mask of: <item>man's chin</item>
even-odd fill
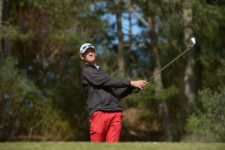
[[[95,61],[88,61],[89,64],[95,64]]]

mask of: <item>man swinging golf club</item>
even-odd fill
[[[96,63],[96,56],[95,47],[89,43],[84,43],[80,48],[80,58],[84,61],[84,65],[81,74],[81,83],[85,90],[87,95],[87,105],[89,112],[90,134],[90,138],[91,142],[104,142],[102,141],[111,142],[119,142],[122,125],[122,116],[123,118],[122,110],[122,106],[118,100],[128,95],[136,88],[143,89],[148,82],[144,80],[136,80],[132,81],[123,79],[117,79],[110,76],[99,66]]]
[[[116,79],[111,77],[99,67],[96,63],[96,58],[95,47],[89,43],[84,43],[80,48],[80,57],[85,63],[81,75],[81,81],[86,91],[87,95],[87,103],[90,114],[89,123],[90,121],[90,137],[92,142],[103,142],[106,138],[106,142],[118,142],[120,137],[121,128],[122,122],[122,107],[118,100],[126,96],[131,93],[135,89],[143,89],[148,82],[144,80],[135,80],[135,81]],[[189,51],[196,43],[195,37],[191,37],[189,46],[184,51],[163,67],[160,71],[156,73],[151,77],[149,81],[154,78],[155,75],[161,72],[183,55]]]

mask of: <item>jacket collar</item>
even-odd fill
[[[95,64],[93,65],[91,64],[85,63],[85,66],[88,66],[93,67],[97,69],[98,69],[100,68],[101,67]]]

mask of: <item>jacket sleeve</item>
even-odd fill
[[[123,98],[127,96],[132,93],[135,88],[130,86],[131,87],[117,88],[113,88],[113,90],[115,94],[118,98]]]
[[[101,86],[118,87],[126,87],[130,86],[130,80],[125,80],[117,79],[110,77],[107,73],[90,68],[87,68],[83,70],[82,74],[85,79],[91,84],[94,86]]]

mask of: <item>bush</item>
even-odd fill
[[[62,118],[57,110],[53,108],[51,99],[43,95],[40,89],[35,85],[33,81],[29,79],[24,71],[16,67],[18,61],[14,58],[9,56],[5,58],[0,56],[0,111],[2,112],[0,115],[0,140],[10,140],[19,139],[26,140],[36,138],[36,140],[59,139],[67,139],[73,135],[73,131],[68,122],[68,121]]]
[[[225,141],[225,103],[224,99],[225,95],[225,88],[221,88],[218,92],[212,92],[208,89],[206,89],[200,92],[200,101],[202,104],[202,109],[197,109],[197,111],[190,116],[187,122],[186,129],[188,133],[187,139],[190,140],[213,141]]]

